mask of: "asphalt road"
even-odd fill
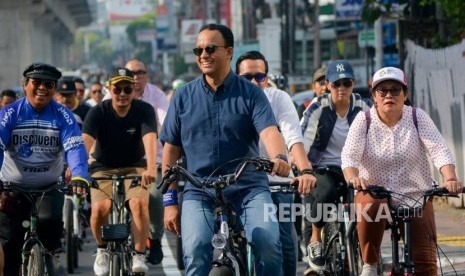
[[[441,267],[438,274],[441,275],[458,275],[465,276],[465,210],[453,208],[444,204],[439,203],[435,205],[435,212],[438,235],[438,244],[440,248],[441,255],[440,260]],[[176,276],[183,275],[182,271],[178,270],[174,256],[175,254],[175,236],[170,233],[166,233],[162,241],[162,245],[165,256],[162,263],[158,265],[149,265],[149,275],[159,275]],[[87,239],[84,244],[83,249],[79,256],[80,266],[76,270],[75,275],[93,275],[93,265],[95,249],[95,244],[88,228],[87,231]],[[391,257],[390,236],[389,231],[385,231],[382,249],[383,262],[385,266],[385,275],[389,270]],[[298,271],[297,275],[303,275],[306,268],[306,262],[300,261],[298,264]],[[65,264],[66,257],[62,254],[59,259]]]

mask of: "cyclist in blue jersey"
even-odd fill
[[[76,192],[84,193],[89,183],[87,156],[79,127],[72,113],[68,109],[52,100],[57,81],[61,76],[61,72],[53,66],[42,63],[33,63],[23,71],[25,97],[17,101],[0,111],[0,180],[17,183],[25,187],[38,188],[49,185],[57,181],[61,174],[65,157],[68,165],[71,169],[72,175],[71,184]],[[31,207],[27,199],[20,197],[14,202],[19,205],[11,213],[9,209],[0,210],[0,240],[3,246],[5,258],[4,275],[18,275],[21,261],[21,248],[26,229],[22,225],[23,220],[28,218]],[[38,235],[47,250],[53,253],[61,247],[60,239],[63,230],[62,215],[64,196],[56,190],[52,190],[44,195],[39,213]],[[52,258],[48,258],[47,263],[49,267],[55,263]],[[53,273],[57,268],[51,267]]]

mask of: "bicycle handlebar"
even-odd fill
[[[47,185],[43,187],[37,188],[26,187],[20,183],[18,183],[7,181],[0,181],[0,191],[17,191],[23,193],[45,193],[54,190],[59,190],[60,192],[67,193],[73,189],[69,186],[63,181],[58,181],[48,184]]]
[[[185,169],[177,164],[171,167],[166,171],[161,183],[157,187],[162,192],[160,193],[165,194],[170,184],[172,184],[176,180],[178,175],[184,176],[190,183],[196,187],[201,189],[205,187],[208,188],[215,187],[224,188],[231,184],[235,183],[243,174],[246,170],[249,165],[254,165],[256,170],[268,172],[268,173],[272,171],[273,166],[273,162],[266,158],[257,157],[259,158],[245,158],[236,168],[235,173],[219,176],[216,180],[212,181],[199,181],[198,179]]]
[[[371,194],[373,197],[382,199],[383,198],[387,198],[389,202],[392,197],[392,194],[398,194],[397,192],[389,190],[386,187],[378,185],[371,185],[366,187],[366,189],[358,190],[362,192],[365,191]],[[423,193],[423,206],[427,199],[433,196],[439,196],[458,197],[458,196],[454,194],[450,194],[450,192],[445,188],[435,187],[435,188],[427,190]],[[460,193],[465,193],[465,187],[462,187],[462,189]]]
[[[107,176],[91,177],[91,188],[99,189],[99,185],[98,185],[97,181],[104,180],[124,180],[131,179],[133,180],[130,186],[130,188],[136,187],[142,185],[140,184],[141,178],[141,176],[137,175],[120,176],[116,175],[111,175],[113,176]]]

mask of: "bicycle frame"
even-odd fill
[[[342,203],[342,217],[343,221],[329,222],[325,225],[322,232],[323,234],[324,248],[323,257],[330,262],[329,267],[327,263],[327,271],[333,275],[345,275],[344,269],[346,262],[348,262],[349,268],[349,275],[354,276],[359,275],[360,271],[360,267],[358,265],[358,258],[359,258],[356,244],[358,239],[356,233],[356,223],[355,214],[351,214],[350,204],[354,202],[352,192],[350,189],[344,190],[346,186],[345,181],[336,183],[339,196],[335,203],[337,205],[337,209],[333,211],[337,217],[340,213],[339,208]],[[342,176],[342,172],[337,171],[333,168],[324,166],[314,168],[315,173],[320,174],[326,174],[330,173],[337,174]],[[330,256],[331,254],[335,256]]]
[[[411,276],[415,275],[415,264],[413,258],[413,249],[411,232],[412,226],[412,220],[420,214],[425,206],[428,199],[434,196],[453,196],[444,188],[439,188],[435,180],[434,182],[433,189],[426,191],[423,195],[423,202],[421,206],[416,206],[412,207],[403,205],[395,206],[392,201],[392,194],[397,194],[384,188],[386,187],[373,185],[367,187],[366,191],[379,198],[386,198],[390,209],[390,213],[392,217],[392,221],[389,225],[391,229],[391,236],[392,262],[391,275],[402,275]],[[404,248],[402,253],[403,257],[403,262],[400,261],[399,250],[399,242],[401,238],[400,229],[400,224],[403,224],[404,228]],[[465,188],[463,188],[461,193],[465,193]]]
[[[38,212],[38,208],[35,207],[37,199],[36,195],[31,195],[31,209],[29,225],[29,229],[25,235],[25,240],[22,249],[22,262],[21,271],[22,275],[28,275],[29,266],[28,261],[30,257],[32,248],[36,245],[38,245],[40,249],[41,261],[45,265],[45,261],[43,254],[45,253],[45,249],[42,243],[39,239],[37,231]],[[47,272],[47,268],[43,264],[44,272],[45,273]],[[41,272],[42,269],[38,269],[40,270],[36,272]]]
[[[392,272],[395,275],[400,274],[411,275],[415,275],[415,266],[413,260],[413,249],[411,235],[411,224],[414,217],[418,210],[422,211],[418,208],[406,208],[403,206],[398,206],[391,210],[391,214],[394,219],[390,224],[391,232],[392,254],[393,263]],[[402,223],[404,226],[404,237],[405,237],[403,253],[404,261],[400,262],[399,252],[398,245],[401,238],[399,223]]]
[[[255,165],[257,169],[270,172],[273,165],[270,160],[258,158],[259,159],[243,159],[235,173],[227,175],[219,176],[218,179],[210,182],[201,182],[198,180],[182,167],[178,165],[172,167],[165,174],[163,180],[158,187],[164,194],[169,185],[174,182],[178,174],[184,176],[190,183],[199,188],[205,187],[210,188],[214,188],[216,194],[213,196],[215,203],[215,218],[218,231],[212,236],[212,245],[214,249],[212,264],[213,266],[210,275],[220,275],[227,270],[229,274],[238,275],[249,275],[248,267],[248,260],[252,259],[248,253],[248,244],[244,228],[237,225],[237,216],[233,209],[229,204],[222,191],[230,185],[235,183],[244,172],[248,165]]]
[[[4,182],[2,189],[4,190],[17,191],[21,193],[31,202],[31,207],[29,221],[23,221],[23,226],[28,229],[25,234],[22,250],[22,258],[21,271],[22,275],[41,275],[48,274],[48,268],[45,262],[45,254],[49,254],[44,247],[38,236],[37,230],[37,226],[41,201],[45,193],[56,189],[64,193],[69,191],[68,187],[63,182],[59,181],[41,189],[30,189],[22,187],[19,183]],[[31,268],[34,272],[29,272]],[[40,206],[36,206],[38,202]]]
[[[93,177],[93,188],[98,188],[98,185],[94,181],[103,180],[112,180],[112,202],[110,216],[110,224],[102,226],[102,230],[101,235],[103,240],[108,243],[107,251],[110,255],[110,275],[120,275],[120,271],[124,275],[130,272],[131,266],[130,253],[132,246],[130,238],[131,221],[129,213],[125,205],[125,189],[124,180],[128,179],[133,180],[129,188],[140,186],[141,176],[105,176],[103,177]]]

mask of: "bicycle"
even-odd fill
[[[79,263],[78,252],[82,250],[83,239],[85,238],[85,229],[87,225],[87,221],[86,216],[83,211],[85,198],[80,195],[74,194],[65,194],[64,213],[65,247],[67,266],[67,272],[71,274],[74,273],[74,269],[78,267]]]
[[[362,267],[361,258],[361,253],[358,246],[358,240],[355,215],[351,211],[350,205],[354,202],[353,195],[353,190],[349,189],[344,180],[336,183],[337,192],[339,196],[337,200],[332,203],[337,207],[329,209],[328,216],[324,216],[330,220],[325,223],[321,233],[323,248],[322,257],[325,259],[326,267],[323,271],[316,271],[310,268],[305,273],[305,275],[343,275],[358,276],[361,272]],[[337,170],[336,167],[319,166],[314,168],[314,174],[336,174],[343,179],[342,171]],[[342,221],[340,221],[340,215],[342,212]]]
[[[92,188],[100,189],[99,188],[97,181],[104,180],[112,180],[112,202],[110,216],[110,224],[102,226],[101,231],[102,240],[107,243],[107,253],[109,254],[110,266],[109,276],[136,275],[145,275],[142,273],[132,273],[131,270],[132,265],[130,255],[134,250],[131,236],[131,219],[129,210],[125,207],[125,189],[124,180],[132,180],[132,181],[129,187],[130,189],[141,185],[141,177],[132,175],[128,176],[115,176],[92,177]]]
[[[367,192],[371,195],[376,198],[382,199],[386,198],[389,207],[391,218],[388,227],[391,231],[392,266],[390,275],[400,275],[411,276],[415,275],[415,265],[413,259],[413,251],[411,231],[411,225],[413,218],[421,216],[421,213],[426,204],[429,199],[435,196],[443,196],[456,197],[456,195],[451,195],[446,188],[440,188],[435,180],[432,188],[423,193],[423,200],[421,206],[395,205],[393,202],[393,198],[398,198],[404,195],[397,192],[391,191],[382,186],[376,185],[371,185],[362,190]],[[400,225],[403,224],[404,228],[403,234],[404,236],[404,246],[402,252],[403,261],[400,261],[399,250],[399,245],[402,235],[400,232]],[[462,188],[461,193],[465,193],[465,188]]]
[[[22,247],[22,251],[21,255],[22,259],[20,271],[21,275],[26,276],[37,276],[50,275],[51,268],[47,267],[45,259],[47,255],[52,255],[52,253],[47,251],[39,239],[37,229],[39,217],[39,211],[42,199],[45,194],[53,190],[58,190],[61,192],[65,193],[69,192],[69,187],[63,182],[61,180],[41,188],[32,189],[29,187],[25,188],[21,184],[6,181],[0,184],[0,190],[6,191],[17,192],[21,193],[24,197],[30,201],[31,205],[30,216],[29,221],[24,221],[23,226],[28,229],[25,234],[24,242]]]
[[[215,200],[215,207],[214,211],[217,231],[212,237],[211,242],[214,249],[212,264],[212,268],[209,275],[251,275],[253,269],[249,270],[248,257],[250,262],[251,251],[246,238],[245,231],[242,226],[238,224],[238,219],[235,211],[224,195],[224,189],[237,182],[249,166],[253,165],[256,171],[260,171],[271,172],[273,164],[270,160],[263,158],[243,158],[226,163],[239,162],[234,173],[220,176],[214,180],[200,181],[185,169],[177,164],[171,167],[166,171],[162,181],[158,187],[164,194],[170,185],[180,176],[184,178],[196,187],[201,189],[210,188],[214,188],[215,194],[210,196]],[[289,185],[289,183],[280,185]]]

